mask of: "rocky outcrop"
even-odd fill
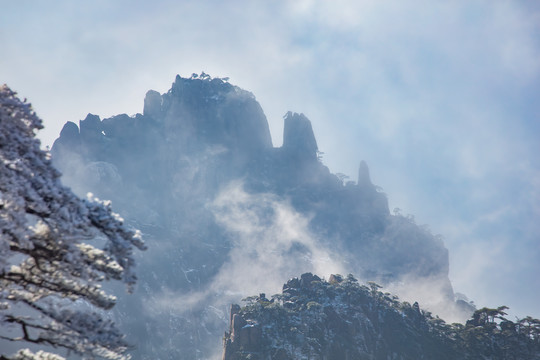
[[[60,138],[64,140],[67,144],[75,144],[80,143],[79,129],[78,128],[76,124],[72,122],[67,122],[62,129],[60,133]]]
[[[515,359],[540,359],[540,342],[517,323],[502,318],[501,324],[490,322],[489,315],[493,319],[507,307],[478,310],[467,324],[446,324],[443,320],[420,308],[418,303],[401,302],[396,296],[380,291],[381,287],[375,283],[361,284],[352,276],[331,275],[327,283],[309,272],[284,284],[282,293],[272,296],[272,301],[264,301],[257,297],[250,298],[244,307],[233,305],[230,312],[234,314],[230,332],[224,333],[224,360],[273,360],[277,359],[288,360],[300,359],[323,360],[391,359],[396,360],[408,360],[427,359],[450,360],[488,359],[492,360]],[[248,332],[242,332],[248,324],[257,324],[256,347],[249,343]]]
[[[242,308],[235,306],[234,323],[241,324],[256,323],[262,330],[258,348],[246,348],[233,338],[234,324],[230,324],[232,331],[224,334],[224,360],[239,360],[250,359],[267,360],[274,359],[276,353],[283,359],[343,360],[364,359],[454,359],[455,352],[451,343],[438,340],[430,317],[416,306],[400,302],[389,294],[382,294],[375,283],[370,287],[360,284],[351,276],[332,275],[329,283],[310,273],[306,273],[299,278],[294,278],[284,284],[282,293],[274,296],[272,302],[265,302],[255,299]]]
[[[226,334],[224,341],[225,341],[225,350],[222,359],[225,360],[230,360],[234,359],[235,353],[241,351],[251,353],[259,353],[262,349],[262,345],[261,341],[262,337],[262,331],[260,326],[257,322],[247,321],[239,314],[241,308],[234,303],[231,307],[231,313],[230,330]]]
[[[181,140],[187,143],[185,150],[200,149],[200,145],[222,145],[231,150],[237,150],[244,153],[258,152],[272,147],[270,132],[266,118],[259,104],[251,93],[234,86],[219,78],[195,77],[188,79],[177,76],[170,91],[162,96],[161,110],[162,116],[162,121],[169,134],[182,135]],[[157,99],[151,104],[157,106]],[[155,98],[155,94],[151,94],[151,98]],[[158,111],[153,109],[153,113]]]
[[[362,160],[360,164],[358,174],[357,185],[362,188],[368,188],[373,187],[369,172],[369,169],[366,162]]]
[[[59,138],[53,143],[52,152],[54,157],[60,156],[64,153],[69,152],[73,152],[80,153],[81,139],[78,126],[73,122],[70,121],[65,124],[61,130]]]
[[[89,153],[102,151],[103,131],[100,117],[92,114],[88,114],[86,118],[80,121],[79,125],[80,129],[80,135],[82,144],[86,145]]]
[[[125,327],[139,345],[139,358],[152,357],[183,359],[207,358],[212,344],[218,343],[227,320],[208,289],[224,270],[237,243],[236,234],[217,222],[212,207],[213,201],[233,183],[241,182],[248,196],[275,199],[308,220],[307,230],[321,247],[332,249],[349,272],[380,281],[400,281],[408,275],[417,278],[440,278],[448,283],[448,254],[441,241],[406,217],[389,214],[387,196],[372,184],[365,162],[360,165],[358,182],[345,182],[329,170],[318,157],[318,148],[311,122],[305,115],[290,112],[285,115],[282,147],[273,147],[266,118],[254,95],[229,83],[227,79],[213,78],[203,74],[187,78],[177,76],[170,90],[163,94],[151,90],[145,96],[143,113],[132,116],[121,114],[101,120],[99,116],[90,114],[80,122],[80,130],[74,122],[66,124],[52,150],[54,162],[64,174],[64,182],[83,196],[89,191],[101,198],[112,200],[114,207],[126,220],[144,232],[150,246],[145,258],[140,261],[140,296],[124,299],[130,308],[123,310],[124,317]],[[143,302],[162,292],[186,294],[201,293],[196,310],[184,309],[174,314],[164,311],[157,315],[142,312]],[[252,324],[235,334],[249,333],[242,344],[253,344],[259,328]],[[262,211],[259,226],[270,231],[275,213]],[[308,262],[312,254],[301,246],[291,248]],[[319,280],[301,280],[307,285]]]
[[[162,117],[161,110],[162,101],[161,94],[154,90],[149,90],[146,94],[144,101],[143,115],[157,119]]]
[[[303,114],[288,112],[284,118],[283,148],[289,155],[316,160],[318,148],[313,131],[311,123],[307,117]]]

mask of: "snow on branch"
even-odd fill
[[[140,232],[127,227],[119,216],[113,212],[109,203],[94,198],[80,199],[60,183],[60,173],[53,167],[48,153],[40,149],[40,144],[34,134],[44,126],[29,104],[17,98],[16,94],[5,85],[0,88],[0,325],[0,330],[9,325],[9,331],[1,331],[0,336],[3,340],[46,344],[71,350],[77,353],[112,359],[125,359],[128,344],[112,322],[104,317],[104,311],[114,306],[116,299],[101,289],[101,282],[112,279],[123,281],[131,292],[136,281],[133,249],[145,250]],[[22,349],[13,359],[63,359],[46,353],[33,354]],[[107,239],[103,249],[96,248],[90,242],[98,237]],[[89,305],[84,307],[76,305],[81,302]]]

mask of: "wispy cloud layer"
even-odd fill
[[[234,182],[225,188],[210,206],[219,225],[226,230],[231,242],[231,250],[225,263],[214,278],[211,285],[202,291],[189,294],[174,294],[165,292],[159,296],[157,304],[166,308],[171,307],[179,311],[198,306],[207,306],[209,299],[215,298],[214,305],[221,308],[226,307],[232,301],[237,302],[246,295],[253,295],[264,292],[270,295],[281,292],[282,285],[290,278],[297,277],[306,272],[310,272],[328,278],[330,274],[344,273],[341,256],[322,244],[316,235],[309,230],[309,219],[296,211],[290,204],[274,195],[266,193],[258,194],[250,194],[244,191],[241,182]]]

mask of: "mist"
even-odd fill
[[[232,303],[239,303],[243,298],[261,293],[272,294],[279,293],[284,282],[305,272],[310,272],[327,277],[331,274],[344,273],[344,268],[338,254],[327,249],[309,229],[308,220],[285,201],[272,194],[249,194],[244,190],[241,182],[237,181],[228,185],[220,193],[213,202],[209,205],[218,223],[222,226],[230,240],[231,248],[226,260],[208,286],[202,291],[196,291],[186,294],[185,291],[173,292],[166,290],[162,293],[155,295],[155,303],[146,304],[148,311],[170,309],[177,313],[189,309],[204,308],[210,306],[221,310],[216,310],[220,320],[227,318],[228,307]]]
[[[203,70],[215,76],[230,78],[230,82],[254,93],[265,112],[274,146],[280,147],[283,128],[282,115],[289,110],[303,112],[311,120],[323,162],[332,173],[342,173],[354,179],[360,160],[368,161],[373,182],[388,195],[388,209],[401,208],[403,214],[414,214],[417,224],[428,224],[433,234],[441,234],[449,257],[449,276],[454,290],[483,306],[507,305],[515,315],[540,317],[538,306],[540,295],[539,269],[540,168],[538,135],[540,55],[539,5],[523,1],[490,3],[482,1],[429,4],[420,1],[404,2],[340,1],[330,4],[318,1],[278,2],[263,4],[158,1],[152,4],[99,1],[76,7],[66,0],[44,5],[5,1],[0,16],[0,43],[4,50],[0,62],[0,79],[30,100],[46,125],[39,135],[44,146],[52,146],[65,122],[83,120],[90,111],[106,118],[122,113],[135,114],[141,112],[145,92],[151,88],[165,94],[176,74],[186,77]],[[138,208],[113,199],[114,208],[141,228],[151,223],[155,231],[186,217],[166,235],[169,240],[211,238],[212,232],[196,233],[199,216],[205,225],[222,218],[212,202],[189,209],[198,215],[179,213],[177,219],[160,217],[155,202],[173,206],[165,197],[149,197],[133,186],[128,195],[137,200]],[[64,171],[64,182],[78,189],[82,196],[94,186],[110,180],[92,178],[99,161],[90,165],[77,159],[70,167],[88,173],[76,179],[71,172]],[[187,266],[177,275],[196,292],[194,273],[220,274],[220,267],[207,264],[210,271]],[[145,172],[123,171],[116,165],[120,177],[100,198],[113,198],[130,179]],[[218,227],[232,243],[220,250],[229,265],[228,250],[234,251],[234,232],[222,221]],[[293,242],[319,244],[323,250],[334,249],[310,231]],[[162,241],[146,254],[158,258],[160,252],[176,248]],[[270,286],[260,285],[269,293],[280,286],[278,279],[269,278]],[[349,262],[330,251],[332,266]],[[177,183],[176,190],[186,193],[194,190]],[[303,211],[298,219],[301,223],[313,218]],[[115,169],[102,162],[100,167],[115,175]],[[286,251],[288,244],[277,245],[272,251]],[[204,155],[213,159],[217,148],[213,147]],[[155,186],[173,192],[174,188]],[[174,251],[171,256],[186,256]],[[179,193],[177,201],[186,201]]]
[[[177,76],[169,91],[162,94],[150,90],[146,95],[143,113],[133,116],[119,115],[104,119],[91,114],[77,124],[67,122],[51,151],[54,163],[64,174],[63,181],[81,196],[89,191],[104,199],[111,199],[114,207],[132,226],[142,231],[150,249],[138,257],[139,286],[134,297],[121,296],[115,314],[120,325],[138,344],[134,357],[145,358],[151,353],[184,358],[204,358],[221,347],[220,339],[227,326],[229,305],[258,294],[278,294],[285,282],[308,271],[326,279],[332,274],[353,275],[363,281],[376,281],[405,299],[422,303],[423,308],[455,321],[465,321],[474,309],[457,301],[450,281],[448,251],[441,237],[432,234],[427,227],[417,225],[413,216],[390,212],[387,195],[372,182],[368,165],[361,161],[356,182],[341,174],[334,174],[324,165],[311,121],[303,114],[286,112],[282,146],[274,147],[264,112],[253,94],[232,84],[227,80],[202,74],[185,78]]]

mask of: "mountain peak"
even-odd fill
[[[301,113],[300,114],[289,111],[284,117],[283,149],[287,151],[298,155],[316,159],[317,157],[318,146],[315,138],[310,120],[305,115]]]
[[[224,336],[223,360],[269,359],[291,360],[296,359],[442,359],[446,360],[485,359],[499,360],[508,359],[540,359],[540,344],[530,330],[520,324],[538,320],[522,319],[515,323],[502,317],[507,307],[503,306],[496,309],[483,308],[474,312],[473,318],[465,324],[449,324],[422,308],[418,303],[401,302],[396,295],[380,291],[381,286],[373,282],[363,285],[352,276],[331,275],[328,282],[310,273],[284,283],[282,293],[270,296],[271,301],[262,295],[245,297],[246,306],[231,305],[230,325]],[[500,322],[493,321],[497,316]]]
[[[146,116],[157,118],[161,117],[161,107],[162,103],[161,94],[154,90],[150,90],[145,94],[144,104],[143,115]]]
[[[367,164],[363,159],[360,163],[358,175],[358,180],[357,182],[358,186],[363,187],[372,187],[373,185],[370,176],[369,169]]]
[[[188,78],[177,76],[170,90],[162,94],[151,89],[145,96],[143,113],[132,116],[121,114],[100,120],[100,116],[89,114],[79,125],[68,123],[53,146],[53,160],[64,175],[64,181],[81,195],[91,192],[104,199],[110,199],[124,218],[152,238],[151,247],[156,253],[143,266],[141,273],[141,297],[131,300],[135,309],[156,294],[195,293],[200,297],[196,307],[175,312],[174,321],[170,322],[170,312],[159,310],[156,316],[146,315],[123,320],[135,323],[134,328],[154,329],[151,334],[133,334],[141,345],[140,353],[164,358],[197,359],[196,352],[219,341],[222,330],[219,319],[209,318],[208,308],[220,308],[239,299],[215,296],[211,287],[234,274],[249,273],[288,277],[299,271],[314,271],[318,260],[325,259],[340,269],[374,280],[391,282],[409,278],[440,279],[453,295],[448,276],[448,254],[443,243],[408,219],[389,214],[387,197],[372,185],[366,162],[359,164],[358,185],[344,183],[317,159],[318,146],[310,120],[302,113],[288,112],[284,117],[283,146],[274,149],[264,112],[252,93],[241,89],[222,79],[203,74]],[[199,323],[192,330],[204,335],[194,344],[191,337],[177,338],[176,335]],[[248,266],[244,265],[252,253],[264,255]],[[307,275],[298,280],[308,285],[318,279]],[[167,343],[175,346],[157,348],[164,338],[161,334],[168,334]],[[245,285],[237,284],[232,294],[242,294]],[[266,251],[267,246],[279,245],[277,251]],[[168,328],[173,323],[184,324],[179,328]],[[263,290],[265,280],[257,279]],[[233,216],[232,221],[221,221],[228,216]],[[272,261],[264,262],[262,257],[271,257]],[[244,256],[246,248],[254,251]],[[160,307],[148,300],[151,307]]]

